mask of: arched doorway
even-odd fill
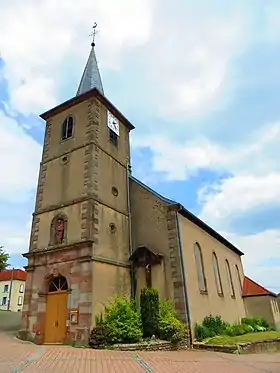
[[[46,302],[46,309],[45,328],[44,343],[55,344],[59,344],[64,342],[65,338],[66,331],[67,311],[68,286],[66,278],[60,275],[52,278],[48,286],[48,292]]]

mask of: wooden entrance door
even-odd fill
[[[56,279],[55,286],[52,282],[49,289],[50,291],[47,295],[45,326],[45,332],[44,343],[49,344],[59,344],[64,342],[65,338],[66,331],[67,311],[67,305],[68,293],[64,290],[65,286],[65,282]],[[61,286],[64,282],[64,288],[61,290]]]

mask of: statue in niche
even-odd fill
[[[58,218],[55,225],[55,244],[62,244],[64,236],[65,226],[65,224],[64,219],[60,218]]]
[[[151,266],[149,263],[148,265],[146,265],[145,269],[146,285],[149,288],[153,287],[152,286],[152,281]]]

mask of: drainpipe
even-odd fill
[[[176,224],[178,235],[179,247],[180,261],[182,274],[183,280],[183,286],[185,302],[186,309],[187,315],[187,319],[189,335],[189,340],[190,348],[192,345],[192,334],[191,325],[190,310],[189,306],[187,290],[186,279],[184,261],[182,246],[181,237],[180,231],[178,213],[181,210],[177,211],[176,212]]]
[[[131,256],[133,251],[132,248],[132,234],[131,215],[131,210],[130,191],[130,187],[129,176],[131,173],[131,166],[128,162],[126,171],[127,175],[127,201],[128,215],[129,235],[129,255]],[[131,279],[131,297],[134,301],[135,297],[135,277],[133,263],[131,263],[130,273]]]
[[[14,269],[13,267],[12,272],[10,283],[9,295],[8,302],[7,310],[10,310],[11,306],[11,301],[12,291],[13,281],[14,273]]]

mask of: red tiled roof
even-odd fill
[[[243,290],[242,294],[244,297],[249,296],[268,295],[276,296],[277,295],[268,290],[262,286],[258,284],[246,276],[244,277]]]
[[[9,281],[12,277],[15,281],[16,280],[26,281],[26,273],[24,270],[18,269],[11,270],[13,269],[9,270],[0,271],[0,281]]]

